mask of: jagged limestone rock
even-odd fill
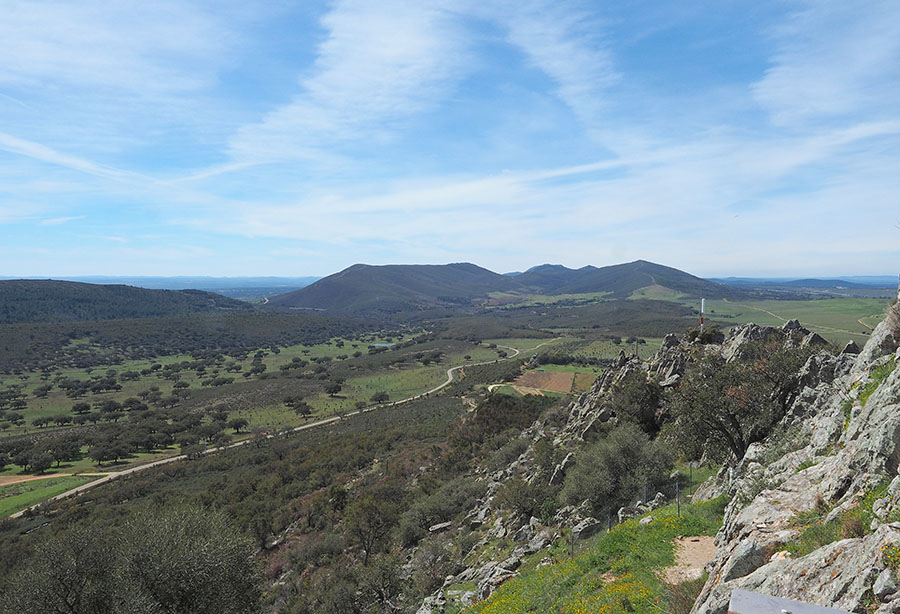
[[[873,593],[876,598],[883,601],[890,595],[894,594],[898,589],[898,584],[895,571],[889,568],[885,568],[881,572],[873,585]]]
[[[774,336],[780,338],[784,338],[784,333],[779,329],[769,326],[761,326],[750,323],[733,328],[722,346],[722,355],[728,361],[733,360],[739,353],[741,346],[749,342],[768,339]]]
[[[851,340],[846,345],[841,352],[843,354],[851,354],[858,355],[861,351],[859,346],[855,341]]]
[[[773,435],[750,448],[744,460],[729,472],[729,492],[735,495],[726,510],[724,523],[716,538],[718,553],[708,566],[709,578],[695,605],[694,614],[726,614],[730,592],[737,588],[854,611],[862,611],[865,595],[870,593],[884,568],[880,549],[888,542],[900,540],[900,523],[872,522],[873,533],[862,538],[846,539],[821,547],[804,557],[792,559],[777,552],[800,532],[793,521],[798,513],[806,512],[823,503],[835,506],[825,520],[838,520],[844,512],[855,507],[865,490],[898,473],[900,461],[900,372],[894,371],[869,397],[864,405],[857,404],[846,427],[842,407],[845,398],[865,380],[870,370],[894,351],[893,340],[880,325],[859,355],[843,354],[833,358],[824,353],[813,355],[798,375],[792,403],[779,427],[781,433],[799,433],[798,439],[785,451]],[[900,478],[895,477],[888,494],[874,507],[882,521],[900,502]],[[740,335],[747,339],[764,334],[759,330],[746,328]],[[725,483],[724,469],[713,484]],[[878,613],[893,611],[882,605]]]
[[[554,469],[549,482],[550,485],[561,485],[563,482],[567,471],[574,463],[575,454],[570,451]]]
[[[590,538],[600,532],[604,528],[601,522],[595,518],[589,517],[580,522],[572,528],[572,538],[577,541]]]
[[[822,547],[807,556],[795,559],[777,557],[745,576],[729,581],[711,577],[712,587],[702,595],[694,610],[698,614],[727,614],[729,601],[732,590],[741,589],[851,611],[861,611],[867,593],[872,587],[884,567],[880,560],[881,549],[883,545],[900,538],[900,530],[884,524],[873,534],[863,538],[845,539]]]
[[[800,347],[803,348],[809,347],[824,346],[828,345],[828,341],[815,332],[810,332],[805,336],[801,342]]]

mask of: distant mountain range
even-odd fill
[[[393,265],[377,266],[357,264],[299,290],[271,298],[269,305],[282,308],[316,310],[345,314],[387,315],[405,312],[464,306],[473,306],[483,303],[492,292],[555,295],[606,292],[610,298],[626,298],[639,289],[651,286],[658,286],[688,295],[715,298],[746,296],[747,292],[741,289],[705,280],[673,268],[639,260],[634,262],[604,267],[587,266],[579,269],[572,269],[559,265],[539,265],[523,273],[502,275],[470,263],[459,263],[443,265]]]
[[[113,285],[125,285],[151,289],[162,289],[177,290],[192,289],[210,291],[234,298],[247,299],[258,299],[288,292],[304,287],[321,278],[316,276],[296,277],[263,276],[251,277],[174,276],[173,276],[62,276],[53,279],[94,284]]]
[[[538,294],[555,296],[604,292],[604,299],[627,299],[640,289],[653,288],[657,296],[665,296],[665,290],[692,297],[740,299],[756,297],[789,298],[832,296],[894,296],[897,280],[891,276],[855,277],[851,279],[761,279],[747,278],[703,279],[677,269],[641,260],[604,267],[587,266],[577,269],[551,264],[538,265],[520,273],[500,274],[467,262],[442,265],[356,265],[324,278],[251,277],[247,278],[183,277],[84,277],[103,284],[53,280],[0,280],[0,323],[131,318],[254,310],[253,305],[222,294],[266,302],[266,308],[315,311],[344,316],[387,317],[397,314],[439,315],[448,311],[471,310],[494,303],[519,300],[516,295]],[[125,281],[138,285],[184,286],[184,289],[150,289],[109,282]],[[187,287],[202,286],[215,292]]]
[[[52,280],[0,280],[0,323],[20,322],[67,321],[153,317],[203,313],[246,311],[254,310],[250,304],[213,293],[199,290],[153,290],[123,285],[104,285]]]
[[[737,277],[715,278],[709,280],[729,285],[742,286],[771,286],[805,288],[886,288],[896,289],[898,284],[898,277],[893,275],[875,275],[871,276],[851,276],[835,278],[807,278],[803,279],[789,278],[759,278]]]

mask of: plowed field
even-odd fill
[[[517,378],[514,383],[521,386],[562,393],[567,393],[571,392],[572,387],[575,374],[570,372],[549,372],[532,372],[526,373]]]

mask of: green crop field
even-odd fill
[[[37,480],[4,486],[0,486],[0,519],[81,485],[97,479],[97,477],[85,476],[77,477],[59,477]]]
[[[775,326],[780,326],[790,319],[797,319],[807,328],[818,333],[835,344],[843,344],[852,339],[860,343],[865,342],[871,329],[882,319],[886,308],[891,302],[887,299],[857,298],[830,298],[832,299],[784,301],[774,300],[734,301],[720,300],[707,300],[708,319],[728,325],[750,322]]]

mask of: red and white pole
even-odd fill
[[[705,307],[705,298],[701,298],[700,317],[700,331],[702,334],[703,330],[704,319]]]

